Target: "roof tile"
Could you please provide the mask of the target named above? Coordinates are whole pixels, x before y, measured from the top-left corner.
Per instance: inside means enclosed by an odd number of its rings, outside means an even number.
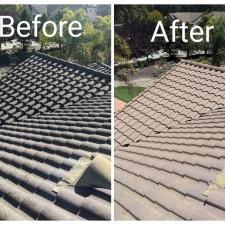
[[[225,71],[219,68],[207,66],[189,61],[182,61],[170,71],[165,74],[153,87],[148,88],[116,115],[115,122],[115,189],[120,186],[120,194],[116,190],[115,195],[116,207],[123,208],[123,214],[116,214],[116,220],[127,213],[137,219],[158,219],[154,215],[143,210],[138,218],[138,207],[143,209],[142,202],[135,202],[132,197],[134,192],[138,199],[146,198],[146,203],[156,205],[164,210],[166,216],[161,218],[166,219],[172,214],[175,219],[198,220],[212,220],[225,218],[225,209],[222,202],[224,198],[223,189],[210,192],[208,198],[202,194],[213,181],[217,174],[225,167],[224,154],[225,103],[224,82],[223,76]],[[126,203],[125,199],[130,199]],[[158,214],[162,211],[158,209]],[[122,197],[126,194],[126,198]]]

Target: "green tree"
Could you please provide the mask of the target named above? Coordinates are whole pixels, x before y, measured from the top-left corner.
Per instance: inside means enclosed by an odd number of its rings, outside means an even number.
[[[166,42],[163,38],[162,43],[162,47],[164,51],[168,53],[170,58],[173,59],[175,58],[177,53],[178,53],[178,49],[180,48],[180,40],[176,40],[176,42],[172,42],[172,32],[170,28],[171,24],[171,20],[167,18],[166,18],[163,23],[167,36],[169,40],[169,42]]]
[[[154,31],[156,25],[159,20],[163,20],[163,16],[159,11],[155,10],[152,11],[151,7],[144,5],[131,5],[129,6],[119,6],[119,10],[116,10],[117,21],[123,23],[114,31],[119,35],[128,41],[132,53],[132,57],[133,56],[137,57],[146,56],[148,60],[148,56],[159,50],[159,42],[155,41],[154,43],[150,41]]]
[[[203,37],[204,41],[199,43],[199,48],[204,50],[205,54],[206,57],[209,49],[209,45],[206,41],[206,27],[208,24],[211,17],[209,13],[206,11],[201,17],[200,21],[199,21],[198,25],[202,27],[204,31],[204,35]]]
[[[15,23],[16,23],[18,19],[17,17],[17,13],[19,9],[19,6],[17,5],[0,5],[0,15],[2,16],[6,15],[8,16],[12,16],[14,19]],[[14,36],[10,37],[0,37],[0,51],[2,47],[2,45],[3,45],[7,43],[8,42],[10,42],[16,37]],[[3,32],[5,33],[9,33],[11,31],[7,28],[4,28]]]
[[[41,23],[39,27],[38,28],[38,40],[41,46],[41,51],[42,51],[44,46],[48,45],[47,44],[52,42],[53,40],[53,38],[49,38],[44,35],[42,31],[43,24],[47,21],[48,21],[48,17],[46,13],[44,13],[41,18]],[[51,33],[49,32],[53,29],[51,27],[47,27],[47,32]]]
[[[187,23],[186,24],[188,27],[186,34],[186,39],[188,40],[187,44],[186,42],[182,42],[181,40],[181,50],[183,47],[183,50],[186,50],[187,55],[187,59],[188,58],[194,53],[199,50],[202,50],[201,45],[199,45],[199,43],[192,41],[190,37],[190,32],[191,28],[195,25]]]
[[[225,51],[225,17],[223,16],[219,16],[221,17],[213,17],[209,20],[208,25],[213,26],[214,26],[214,30],[212,32],[210,36],[210,48],[212,52],[212,64],[218,66],[220,66],[223,61],[224,63]]]
[[[128,44],[125,39],[124,39],[118,35],[116,33],[114,36],[114,48],[115,62],[118,63],[129,61],[128,60],[131,54],[131,51]]]
[[[93,42],[94,42],[93,49],[93,53],[92,51],[93,57],[93,61],[101,61],[105,63],[110,64],[111,58],[111,17],[109,16],[98,16],[96,22],[95,28],[96,30]]]
[[[160,21],[164,22],[164,18],[162,14],[158,11],[157,10],[153,10],[148,13],[148,15],[147,19],[143,28],[143,32],[144,34],[141,41],[143,44],[143,51],[146,56],[147,56],[147,60],[149,60],[148,56],[159,50],[162,48],[162,41],[159,39],[158,39],[153,42],[151,42],[151,39],[155,29],[157,23]]]
[[[28,10],[28,9],[24,7],[19,10],[19,21],[26,21],[30,24],[32,24],[32,15]],[[17,40],[22,44],[22,48],[23,50],[27,50],[27,47],[28,45],[31,41],[33,37],[32,36],[32,35],[27,36],[29,37],[22,37],[18,35]],[[24,33],[26,33],[26,30],[25,32],[21,31],[22,35]],[[31,31],[30,33],[32,33]],[[31,28],[32,30],[32,27]]]
[[[68,21],[68,23],[75,20],[79,21],[82,25],[83,31],[80,37],[75,38],[70,35],[67,30],[69,29],[65,29],[64,36],[65,41],[64,44],[64,50],[66,59],[70,59],[81,64],[85,64],[86,65],[90,63],[91,61],[91,56],[93,43],[91,43],[93,40],[94,31],[94,27],[86,12],[82,9],[78,9],[74,11],[66,7],[63,11],[62,20],[64,21]]]
[[[128,44],[125,39],[116,34],[114,36],[114,52],[115,63],[126,65],[126,67],[130,70],[131,74],[132,75],[133,75],[135,71],[134,67],[132,63],[128,63],[128,61],[130,57],[131,52]],[[119,70],[119,66],[115,67],[115,76],[121,81],[125,83],[128,88],[130,95],[134,96],[134,92],[135,90],[133,85],[132,82],[130,82],[129,76],[122,72],[122,74]]]
[[[59,32],[52,38],[45,37],[41,30],[39,33],[39,40],[42,47],[43,47],[49,44],[53,44],[57,43],[59,46],[59,50],[53,52],[54,55],[62,57],[67,60],[69,60],[81,64],[87,65],[93,62],[100,61],[105,63],[110,64],[111,58],[111,48],[110,50],[111,42],[111,20],[110,16],[99,16],[95,22],[95,23],[92,22],[84,9],[80,9],[74,10],[67,8],[65,8],[60,11],[56,17],[56,21],[59,27],[59,21],[68,21],[68,23],[64,25],[63,37],[59,37]],[[68,29],[69,24],[74,21],[79,21],[82,25],[82,34],[78,37],[73,37],[69,34]],[[46,28],[51,32],[52,26]]]
[[[163,18],[164,20],[162,13],[157,10],[152,10],[154,11],[150,11],[148,15],[148,21],[152,23],[157,23],[159,21],[163,21]]]
[[[38,35],[39,39],[39,43],[41,47],[41,51],[44,50],[42,49],[48,45],[48,44],[57,43],[56,39],[58,38],[56,37],[49,37],[45,36],[42,30],[40,30]],[[47,33],[52,33],[53,29],[51,26],[47,26],[49,27],[46,27]]]

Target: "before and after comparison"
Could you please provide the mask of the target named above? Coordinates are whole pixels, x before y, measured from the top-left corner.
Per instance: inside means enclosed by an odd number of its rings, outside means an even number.
[[[0,219],[3,224],[9,221],[25,222],[40,221],[59,221],[72,224],[75,219],[79,223],[123,223],[143,221],[150,223],[174,223],[174,221],[214,221],[223,222],[225,218],[225,4],[189,4],[182,2],[175,4],[151,2],[144,4],[116,4],[110,2],[105,4],[74,4],[68,1],[56,3],[38,4],[30,0],[25,3],[6,4],[0,3]]]

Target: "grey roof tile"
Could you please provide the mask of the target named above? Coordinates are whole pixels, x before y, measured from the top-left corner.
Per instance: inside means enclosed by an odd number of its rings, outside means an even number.
[[[0,80],[1,91],[0,103],[1,107],[0,146],[0,219],[9,220],[25,219],[46,220],[55,220],[110,219],[111,213],[111,207],[110,190],[107,198],[104,190],[97,191],[93,188],[79,188],[79,192],[74,187],[67,190],[63,189],[56,193],[52,191],[58,181],[65,177],[67,173],[74,165],[80,157],[93,154],[101,154],[109,158],[111,154],[110,140],[111,132],[111,110],[110,75],[89,68],[66,62],[43,54],[37,53],[9,71],[7,75]]]

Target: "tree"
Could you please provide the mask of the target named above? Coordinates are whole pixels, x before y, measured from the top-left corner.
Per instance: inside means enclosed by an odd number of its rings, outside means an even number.
[[[122,23],[126,25],[130,24],[131,25],[136,23],[137,22],[139,23],[145,21],[148,15],[149,9],[148,11],[148,6],[144,5],[116,5],[115,8],[115,22],[118,23]]]
[[[52,42],[55,41],[53,38],[49,38],[44,35],[42,31],[43,24],[47,21],[48,21],[48,17],[46,13],[44,13],[41,18],[41,23],[38,28],[38,40],[41,46],[41,51],[43,50],[43,46],[44,48],[47,44]],[[51,33],[52,27],[48,26],[50,27],[47,27],[47,32],[50,33]]]
[[[186,38],[188,41],[189,42],[185,42],[181,41],[181,48],[182,50],[186,50],[187,55],[187,59],[188,58],[195,52],[199,50],[201,50],[201,45],[200,47],[199,43],[193,41],[190,37],[190,31],[191,29],[194,25],[187,22],[186,24],[188,28],[187,29],[187,30],[185,34],[186,34]]]
[[[64,45],[64,50],[66,59],[70,59],[81,64],[88,65],[91,61],[92,46],[93,36],[95,31],[93,25],[86,12],[82,9],[72,10],[66,7],[63,11],[62,20],[64,21],[68,21],[69,24],[71,21],[78,20],[82,25],[83,31],[81,36],[76,38],[72,37],[71,36],[68,32],[68,29],[65,29],[64,35],[63,35],[65,40]]]
[[[123,62],[128,60],[131,54],[131,51],[128,44],[125,39],[124,39],[118,35],[116,33],[114,36],[114,48],[115,62],[118,63]]]
[[[93,41],[94,41],[93,50],[93,57],[94,61],[100,61],[110,64],[111,60],[111,17],[109,16],[98,16],[97,19],[95,27],[96,31],[96,34]]]
[[[18,20],[17,16],[17,12],[19,8],[19,6],[15,5],[0,5],[0,14],[1,16],[5,15],[10,16],[14,18],[14,21],[17,21]],[[11,37],[0,37],[0,51],[1,49],[3,44],[7,44],[5,43],[10,42],[16,37],[13,36]],[[4,28],[4,33],[9,33],[10,30],[8,28]]]
[[[223,61],[224,63],[225,51],[225,17],[223,16],[219,16],[221,17],[211,17],[210,21],[209,19],[208,25],[213,26],[214,26],[214,30],[212,32],[210,36],[210,48],[212,52],[212,64],[218,66],[220,66]]]
[[[150,41],[152,36],[158,20],[163,20],[163,16],[159,11],[155,10],[152,11],[151,7],[144,5],[131,5],[127,6],[120,6],[115,10],[118,17],[117,21],[122,23],[121,29],[117,29],[117,34],[127,40],[131,50],[131,56],[138,57],[146,56],[147,57],[156,51],[158,51],[160,46],[158,41],[152,42]]]
[[[39,42],[41,46],[41,51],[42,51],[44,47],[45,47],[49,44],[57,42],[56,39],[56,37],[49,37],[45,36],[42,30],[40,30],[38,35],[39,39]],[[47,31],[47,33],[52,33],[53,29],[51,26],[47,26],[49,27],[46,27]]]
[[[100,61],[110,65],[111,57],[111,48],[110,50],[111,42],[111,20],[110,16],[98,16],[95,23],[92,22],[84,9],[73,10],[69,8],[63,8],[56,16],[56,22],[59,27],[59,21],[68,21],[68,23],[64,25],[63,33],[62,37],[59,36],[59,32],[52,38],[45,37],[41,30],[39,33],[39,40],[42,47],[51,44],[57,43],[60,49],[52,53],[67,60],[69,60],[81,64],[87,65],[93,62]],[[82,34],[78,37],[75,38],[71,36],[68,30],[69,23],[73,21],[79,21],[82,25]],[[52,26],[46,28],[51,33]]]
[[[206,37],[205,39],[206,33],[206,27],[208,24],[211,17],[209,13],[208,12],[207,10],[201,17],[200,21],[199,21],[198,25],[202,27],[204,31],[204,35],[203,37],[204,41],[200,43],[199,44],[200,49],[203,49],[205,53],[205,55],[206,57],[209,49],[209,45],[206,41]]]
[[[162,45],[163,50],[169,54],[170,59],[174,59],[175,58],[177,53],[178,53],[178,49],[180,48],[180,40],[176,40],[176,42],[172,42],[172,32],[170,28],[171,24],[171,20],[167,18],[166,18],[163,23],[167,36],[169,40],[169,42],[166,42],[163,38]]]
[[[32,15],[28,10],[27,8],[23,7],[24,8],[20,9],[19,14],[19,21],[27,21],[30,25],[32,21]],[[22,49],[25,51],[26,50],[28,45],[31,41],[33,37],[32,36],[32,35],[27,36],[29,37],[24,37],[18,36],[17,39],[22,45]],[[22,34],[26,32],[25,30],[25,32],[21,31]],[[23,27],[22,25],[21,27]],[[30,33],[32,33],[31,31]]]
[[[110,16],[101,16],[97,17],[95,24],[91,21],[87,14],[85,10],[83,9],[72,10],[68,8],[64,8],[61,16],[61,20],[68,21],[68,25],[71,21],[78,20],[82,25],[82,29],[83,31],[81,36],[76,38],[73,37],[68,33],[68,29],[64,29],[63,38],[59,39],[56,35],[56,41],[59,40],[63,43],[63,50],[65,58],[76,62],[82,64],[87,65],[92,62],[99,61],[109,64],[111,60],[111,52],[110,48],[111,44],[111,20]]]
[[[162,12],[160,12],[157,10],[152,10],[154,11],[150,11],[148,15],[148,21],[152,23],[157,23],[159,21],[163,21],[164,18],[163,17],[161,13]]]
[[[150,55],[157,51],[161,49],[162,45],[162,41],[158,39],[153,42],[151,42],[151,39],[153,35],[155,28],[159,20],[160,21],[164,22],[164,18],[161,13],[157,10],[152,10],[154,11],[150,11],[148,14],[147,20],[144,22],[146,23],[143,28],[144,35],[143,36],[142,43],[143,41],[143,51],[146,56],[147,56],[147,60],[149,60],[149,55]]]

